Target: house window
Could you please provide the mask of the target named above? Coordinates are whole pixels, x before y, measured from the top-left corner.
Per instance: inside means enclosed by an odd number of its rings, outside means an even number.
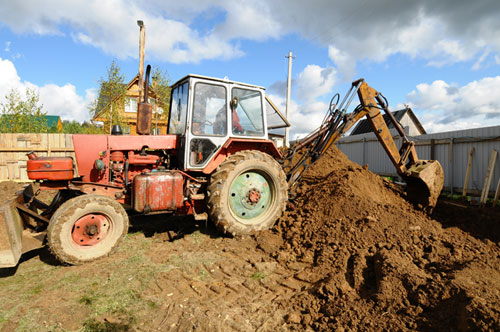
[[[125,112],[132,113],[136,113],[138,105],[137,104],[137,98],[133,97],[127,97],[125,101]]]

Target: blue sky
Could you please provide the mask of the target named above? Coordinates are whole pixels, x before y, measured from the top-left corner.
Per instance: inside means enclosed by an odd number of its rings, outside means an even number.
[[[470,1],[449,0],[395,1],[352,0],[346,1],[312,0],[308,1],[266,0],[247,1],[223,0],[147,1],[105,0],[49,0],[42,2],[33,0],[1,1],[0,9],[0,99],[13,88],[23,91],[28,87],[38,89],[45,112],[60,115],[65,119],[88,120],[88,103],[94,99],[99,80],[113,60],[117,61],[129,81],[137,72],[139,29],[135,21],[142,18],[146,25],[146,62],[168,71],[172,82],[190,73],[231,79],[264,86],[275,103],[284,110],[284,89],[287,71],[286,55],[290,49],[294,53],[291,113],[292,135],[304,134],[316,128],[323,117],[330,99],[335,92],[345,93],[351,81],[364,76],[369,84],[387,97],[393,110],[405,104],[411,106],[428,132],[435,132],[494,125],[500,125],[500,2],[496,0]]]

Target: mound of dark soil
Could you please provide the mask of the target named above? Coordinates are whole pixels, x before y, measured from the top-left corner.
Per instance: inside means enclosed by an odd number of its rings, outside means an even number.
[[[289,324],[296,330],[349,331],[421,330],[438,331],[500,330],[500,246],[486,238],[482,240],[456,227],[443,228],[443,224],[433,219],[409,204],[395,187],[378,176],[350,161],[336,147],[332,148],[306,171],[296,201],[294,210],[286,212],[277,228],[285,242],[284,252],[274,254],[282,264],[308,263],[308,268],[296,274],[296,279],[309,281],[310,285],[297,294],[287,306],[291,305],[294,318]],[[443,214],[439,205],[436,211]]]

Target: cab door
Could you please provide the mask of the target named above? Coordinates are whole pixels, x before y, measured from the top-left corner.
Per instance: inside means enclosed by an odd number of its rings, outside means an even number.
[[[188,79],[176,85],[172,88],[170,104],[169,119],[168,123],[167,134],[172,135],[178,135],[179,142],[177,163],[179,168],[183,169],[185,164],[184,160],[186,139],[186,134],[188,113],[189,93],[189,81]]]
[[[186,154],[184,158],[186,169],[203,169],[213,156],[221,147],[226,141],[229,135],[229,102],[228,98],[229,90],[228,84],[217,81],[210,81],[197,78],[191,78],[191,84],[192,90],[190,94],[190,105],[192,105],[186,132]]]

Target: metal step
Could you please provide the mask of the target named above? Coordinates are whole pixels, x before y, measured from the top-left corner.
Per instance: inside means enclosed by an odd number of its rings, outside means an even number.
[[[208,214],[205,212],[198,214],[195,213],[194,215],[194,219],[198,221],[204,221],[208,220]]]
[[[203,193],[199,193],[197,194],[193,194],[189,197],[193,200],[204,200],[205,198],[205,194]]]

